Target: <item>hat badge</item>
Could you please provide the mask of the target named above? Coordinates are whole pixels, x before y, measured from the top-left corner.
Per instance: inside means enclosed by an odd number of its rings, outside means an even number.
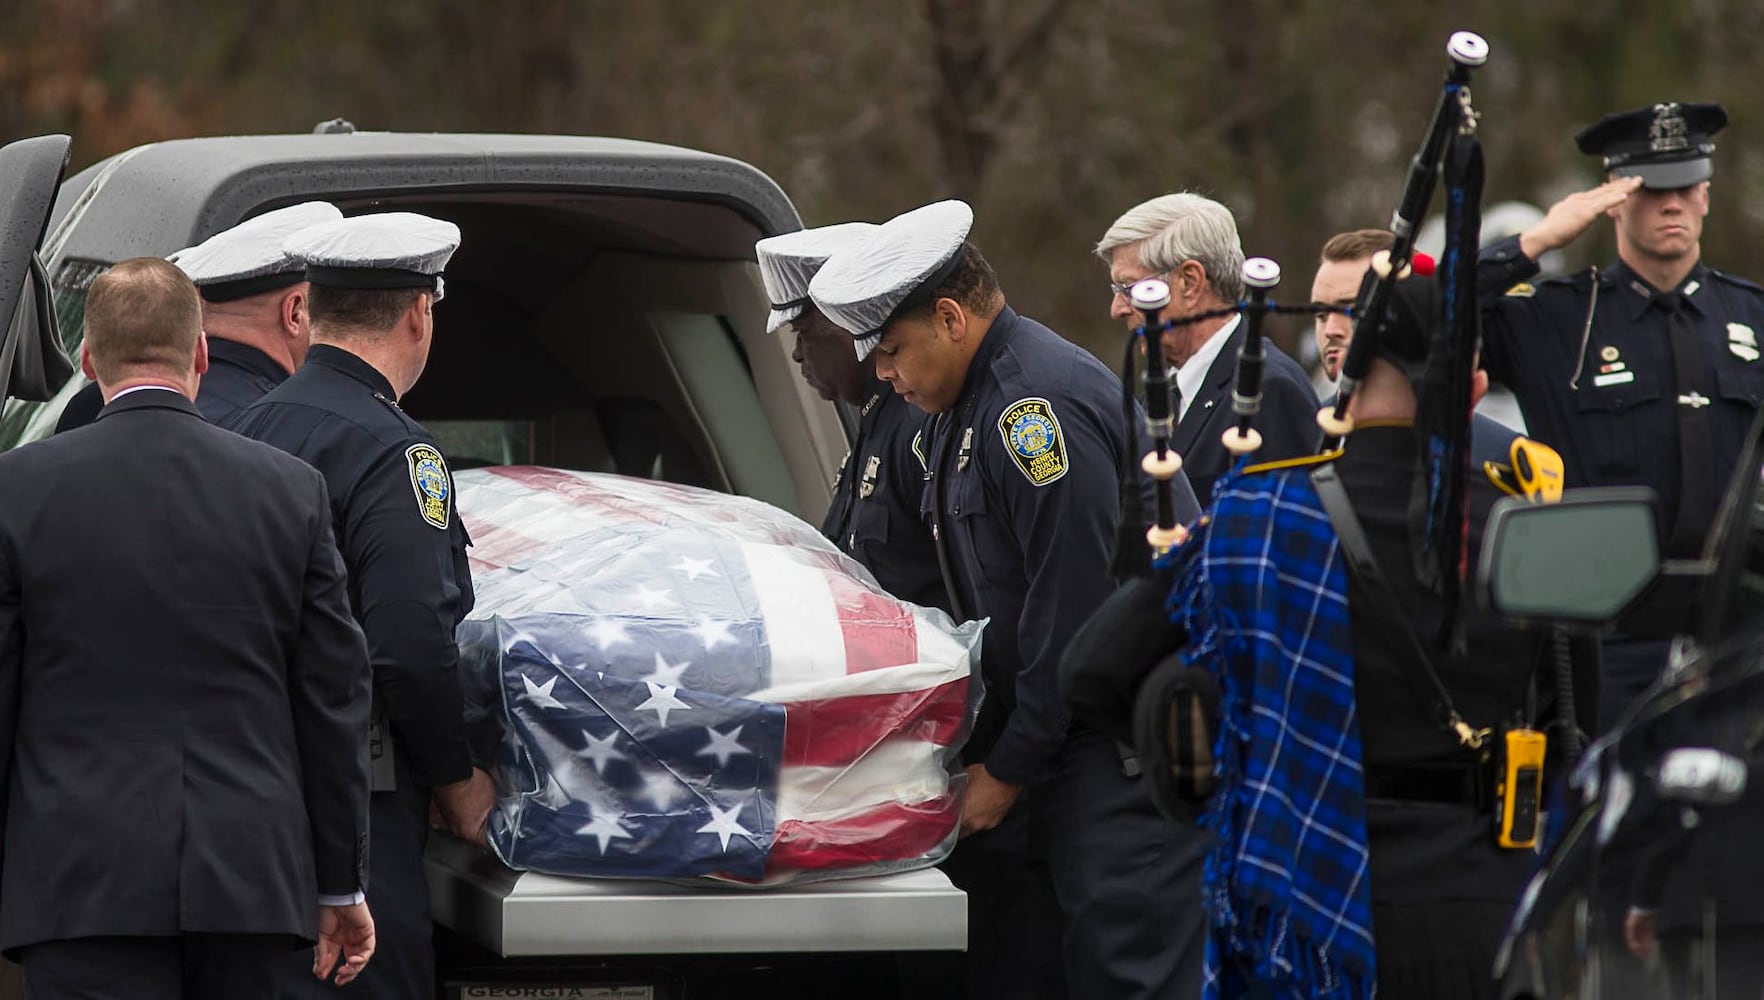
[[[1654,118],[1650,128],[1650,150],[1654,152],[1669,152],[1689,149],[1687,134],[1688,130],[1679,103],[1669,102],[1654,105]]]

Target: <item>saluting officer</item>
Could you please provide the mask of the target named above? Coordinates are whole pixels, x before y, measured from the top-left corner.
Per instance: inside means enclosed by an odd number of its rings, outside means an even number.
[[[474,767],[468,748],[454,634],[474,599],[466,552],[469,539],[455,511],[453,480],[432,436],[397,406],[424,369],[433,336],[433,306],[443,293],[442,270],[459,243],[459,229],[450,223],[408,213],[386,213],[342,220],[305,229],[288,239],[285,249],[304,264],[311,287],[312,346],[302,370],[230,421],[228,427],[301,457],[324,474],[332,499],[336,534],[348,572],[351,607],[368,639],[375,687],[375,790],[371,804],[371,877],[367,899],[378,921],[379,957],[355,988],[364,995],[388,998],[429,997],[434,991],[429,897],[423,863],[431,794],[453,832],[478,840],[495,795],[488,773]]]
[[[929,441],[925,512],[948,557],[957,617],[990,617],[982,652],[988,698],[971,744],[962,831],[983,838],[1023,801],[1030,844],[1048,867],[1063,916],[1067,990],[1079,997],[1166,997],[1198,989],[1198,962],[1184,970],[1184,949],[1198,934],[1197,882],[1179,888],[1185,869],[1199,862],[1199,840],[1158,815],[1143,784],[1126,774],[1118,744],[1086,726],[1073,726],[1058,694],[1055,667],[1071,633],[1114,588],[1109,563],[1118,521],[1119,461],[1130,450],[1122,440],[1120,381],[1091,355],[1007,306],[995,274],[967,237],[974,216],[967,204],[946,200],[894,218],[857,246],[828,260],[809,287],[816,305],[839,325],[874,343],[877,374],[907,401],[937,416]],[[970,940],[993,947],[989,961],[974,954],[974,995],[1060,996],[1056,983],[1024,983],[1024,969],[1045,960],[1039,941],[998,942],[995,922],[1014,918],[992,900],[976,900]],[[1196,513],[1192,494],[1179,478],[1181,515]]]
[[[771,307],[767,332],[791,329],[796,338],[792,356],[807,383],[825,400],[842,402],[859,409],[858,433],[837,475],[833,501],[820,526],[824,536],[871,571],[886,592],[916,604],[950,610],[929,532],[919,516],[925,469],[921,432],[926,419],[923,413],[900,398],[876,375],[871,342],[857,342],[822,313],[809,297],[809,283],[830,255],[870,234],[877,226],[854,221],[761,239],[754,248]]]
[[[201,296],[203,326],[209,347],[209,369],[203,374],[195,404],[205,420],[217,424],[275,388],[301,365],[308,349],[307,292],[304,264],[283,252],[283,241],[304,228],[342,218],[341,212],[328,202],[311,201],[259,215],[166,258],[191,278]],[[98,385],[93,381],[70,398],[55,429],[57,433],[91,423],[104,403]]]
[[[1728,121],[1723,107],[1713,103],[1665,103],[1605,117],[1575,137],[1581,152],[1602,157],[1608,182],[1560,201],[1530,230],[1487,247],[1480,258],[1479,281],[1487,296],[1484,323],[1485,360],[1490,374],[1514,390],[1531,433],[1557,447],[1566,463],[1566,486],[1647,485],[1658,493],[1672,557],[1698,555],[1764,389],[1758,332],[1764,329],[1764,287],[1704,265],[1699,240],[1709,207],[1714,136]],[[1599,724],[1602,729],[1657,676],[1665,657],[1664,643],[1608,643]],[[1531,284],[1539,256],[1577,238],[1603,214],[1614,221],[1619,260],[1610,266]]]

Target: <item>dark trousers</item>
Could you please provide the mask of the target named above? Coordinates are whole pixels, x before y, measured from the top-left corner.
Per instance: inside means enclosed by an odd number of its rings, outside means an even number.
[[[1025,793],[997,827],[963,838],[941,868],[968,897],[968,945],[965,955],[944,956],[925,964],[943,979],[937,983],[922,982],[920,972],[908,977],[908,995],[927,999],[965,997],[975,1000],[1063,1000],[1067,995],[1061,945],[1063,922],[1045,859],[1031,854],[1029,838],[1029,798]]]
[[[1637,640],[1616,636],[1601,642],[1600,649],[1599,715],[1594,732],[1602,735],[1614,727],[1640,695],[1659,678],[1667,664],[1671,642],[1664,640]]]
[[[428,832],[429,790],[409,782],[401,775],[398,790],[373,793],[370,802],[369,884],[365,894],[375,922],[376,952],[357,980],[342,988],[320,981],[310,973],[311,955],[304,952],[304,961],[292,963],[300,972],[287,978],[283,997],[304,1000],[340,995],[388,1000],[431,1000],[435,995],[433,937],[429,892],[423,858]]]
[[[1124,776],[1118,746],[1101,733],[1074,724],[1051,777],[1038,786],[1031,804],[1035,836],[1043,845],[1064,920],[1064,952],[1070,996],[1077,998],[1187,998],[1200,996],[1205,934],[1201,881],[1211,835],[1158,813],[1142,780]]]
[[[25,995],[30,1000],[270,1000],[275,997],[288,968],[288,956],[300,943],[293,935],[191,933],[178,936],[148,937],[96,937],[44,942],[22,949]]]

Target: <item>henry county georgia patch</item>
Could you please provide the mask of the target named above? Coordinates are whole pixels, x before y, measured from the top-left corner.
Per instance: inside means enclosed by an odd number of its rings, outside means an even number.
[[[426,522],[439,529],[446,529],[449,523],[450,501],[450,481],[444,459],[437,449],[427,444],[416,444],[407,449],[406,454],[412,484],[421,516]]]
[[[1044,486],[1061,478],[1067,472],[1067,462],[1060,427],[1048,401],[1042,398],[1033,397],[1020,400],[1006,407],[1000,418],[999,428],[1008,452],[1029,481],[1036,486]]]

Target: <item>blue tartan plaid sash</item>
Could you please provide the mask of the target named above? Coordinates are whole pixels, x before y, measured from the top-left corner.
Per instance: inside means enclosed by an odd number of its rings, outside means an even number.
[[[1365,1000],[1374,994],[1376,965],[1372,931],[1363,773],[1353,685],[1354,670],[1345,566],[1334,531],[1310,480],[1307,467],[1245,475],[1233,470],[1216,487],[1214,506],[1189,540],[1168,558],[1177,577],[1166,609],[1189,633],[1185,662],[1211,671],[1222,683],[1223,719],[1216,750],[1221,782],[1201,822],[1217,835],[1205,869],[1205,905],[1209,924],[1204,995],[1208,1000],[1248,995],[1251,982],[1279,997]]]

